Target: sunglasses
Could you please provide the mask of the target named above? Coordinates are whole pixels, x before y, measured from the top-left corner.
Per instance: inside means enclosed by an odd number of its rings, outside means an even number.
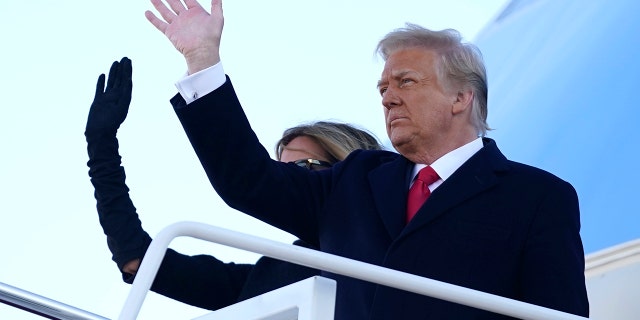
[[[313,170],[321,170],[331,168],[332,164],[326,161],[319,160],[313,159],[301,159],[299,160],[293,161],[293,163],[301,167],[308,168],[306,169]]]

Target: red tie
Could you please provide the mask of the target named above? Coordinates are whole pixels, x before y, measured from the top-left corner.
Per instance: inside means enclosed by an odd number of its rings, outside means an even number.
[[[407,224],[412,219],[422,205],[430,195],[430,191],[428,186],[438,180],[439,178],[438,174],[434,171],[432,167],[428,166],[419,171],[417,176],[414,181],[414,182],[409,191],[408,196],[406,218]]]

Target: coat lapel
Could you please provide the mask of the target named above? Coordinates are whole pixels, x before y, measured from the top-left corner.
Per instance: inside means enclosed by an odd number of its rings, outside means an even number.
[[[405,226],[404,218],[406,209],[406,198],[408,190],[407,179],[413,164],[404,157],[398,155],[395,160],[384,163],[369,173],[369,184],[372,191],[374,201],[381,219],[391,238],[394,239],[400,234]]]
[[[416,215],[408,225],[402,231],[402,237],[429,223],[443,214],[449,209],[466,200],[471,198],[484,191],[490,188],[497,183],[496,171],[508,170],[507,160],[497,147],[494,141],[490,139],[484,139],[485,146],[467,161],[461,167],[433,192],[428,200],[419,210]]]

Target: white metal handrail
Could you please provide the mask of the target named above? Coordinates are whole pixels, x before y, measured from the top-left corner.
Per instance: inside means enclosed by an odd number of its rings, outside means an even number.
[[[7,304],[26,311],[49,319],[66,320],[108,320],[108,319],[81,309],[59,302],[25,290],[0,282],[0,302]]]
[[[150,288],[170,242],[176,237],[187,236],[249,251],[281,260],[305,266],[351,277],[390,287],[465,305],[517,318],[533,320],[583,320],[587,318],[467,288],[395,270],[302,247],[278,242],[201,223],[191,222],[177,222],[161,230],[152,242],[145,255],[119,317],[119,320],[136,319],[146,295]]]

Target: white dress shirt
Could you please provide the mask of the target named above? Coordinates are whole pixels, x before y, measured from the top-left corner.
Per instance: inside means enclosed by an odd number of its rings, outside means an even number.
[[[431,166],[440,178],[429,186],[430,191],[432,192],[439,186],[459,168],[464,163],[483,147],[482,137],[481,139],[480,137],[446,154],[431,164]],[[411,182],[413,181],[421,169],[428,165],[423,164],[416,164],[413,169]],[[408,187],[413,183],[412,182]]]

